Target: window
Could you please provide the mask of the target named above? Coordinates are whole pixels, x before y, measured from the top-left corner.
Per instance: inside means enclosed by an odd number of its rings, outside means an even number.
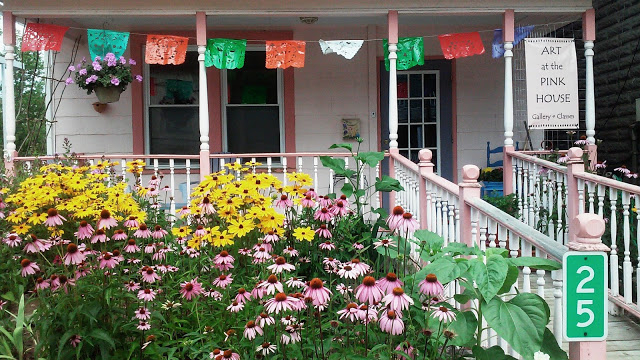
[[[198,154],[200,146],[198,101],[199,97],[198,80],[198,55],[194,48],[190,48],[186,56],[185,63],[178,65],[163,65],[145,64],[145,119],[145,152],[149,154],[184,154],[191,155]]]
[[[223,151],[233,153],[251,153],[284,152],[283,82],[281,69],[265,69],[265,53],[264,48],[260,49],[248,47],[246,52],[244,68],[223,71],[221,80],[222,108]]]

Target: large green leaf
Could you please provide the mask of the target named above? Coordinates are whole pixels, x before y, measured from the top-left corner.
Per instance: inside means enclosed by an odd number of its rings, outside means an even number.
[[[341,190],[344,195],[348,198],[349,197],[353,194],[353,187],[350,182],[345,182]]]
[[[352,152],[352,145],[348,143],[342,143],[338,144],[334,144],[329,147],[329,149],[343,148],[348,150],[348,151]]]
[[[508,268],[508,272],[504,282],[502,286],[498,291],[498,295],[507,293],[511,291],[511,288],[513,284],[517,281],[519,274],[519,270],[517,267],[513,266],[509,266]]]
[[[25,308],[24,295],[21,295],[19,304],[18,311],[16,318],[16,327],[13,332],[13,341],[17,351],[21,359],[24,349],[24,345],[23,338],[24,328]]]
[[[567,353],[559,347],[555,337],[549,328],[545,328],[544,336],[542,346],[540,351],[550,356],[550,359],[557,360],[568,360]],[[529,356],[525,356],[525,359],[529,359],[533,358],[533,355]]]
[[[544,307],[539,301],[545,302],[539,298],[526,296],[515,301],[504,302],[499,297],[495,297],[488,302],[483,301],[482,306],[482,313],[488,324],[494,331],[504,339],[520,354],[533,354],[541,348],[543,338],[540,329],[544,332],[546,313]],[[518,294],[515,299],[524,294]]]
[[[393,191],[402,191],[405,189],[400,185],[399,181],[387,175],[382,175],[382,178],[376,178],[375,187],[376,191],[390,192]]]
[[[539,336],[542,339],[544,335],[544,330],[549,321],[550,313],[550,309],[546,301],[536,294],[530,293],[520,293],[508,302],[519,307],[529,315],[534,324],[536,324]]]
[[[355,174],[355,170],[347,169],[345,167],[345,162],[343,159],[330,157],[331,156],[320,156],[320,159],[323,165],[324,166],[329,168],[333,170],[336,174],[351,178]]]
[[[115,342],[107,332],[101,329],[96,328],[91,331],[88,335],[88,337],[101,340],[104,342],[100,345],[107,343],[111,348],[115,348]]]
[[[516,360],[515,358],[509,355],[506,355],[501,347],[497,345],[487,349],[475,345],[472,349],[473,354],[477,360]]]
[[[384,153],[382,152],[360,152],[355,158],[367,164],[371,167],[375,167],[378,163],[384,160]]]
[[[509,258],[508,260],[510,264],[520,267],[526,266],[527,267],[550,271],[555,270],[561,269],[561,263],[556,261],[542,258],[532,257],[520,257],[516,258]]]
[[[457,335],[450,341],[450,345],[464,346],[468,346],[475,341],[475,334],[478,326],[476,317],[474,313],[470,311],[465,311],[457,313],[459,314],[454,321],[448,325],[448,329]]]
[[[477,286],[485,300],[489,301],[496,295],[503,285],[508,273],[508,265],[506,261],[501,255],[493,255],[487,256],[485,265],[479,258],[469,262],[471,262],[469,271],[476,282]]]
[[[442,284],[446,284],[460,276],[460,270],[457,264],[453,258],[449,257],[442,257],[427,265],[420,271],[416,275],[416,280],[422,281],[427,274],[432,273],[436,275],[438,279]]]
[[[425,229],[421,229],[414,232],[414,237],[421,242],[424,242],[426,246],[425,249],[428,251],[440,251],[444,243],[443,237],[431,231]]]

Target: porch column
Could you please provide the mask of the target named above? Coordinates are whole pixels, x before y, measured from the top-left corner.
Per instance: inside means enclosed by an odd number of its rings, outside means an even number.
[[[199,70],[199,113],[200,149],[200,181],[204,180],[205,176],[210,173],[210,162],[209,157],[210,153],[209,140],[209,115],[208,106],[207,77],[205,63],[204,64],[207,38],[206,37],[206,16],[205,12],[196,12],[196,22]]]
[[[503,17],[503,23],[504,61],[505,68],[504,75],[504,130],[503,166],[505,170],[503,173],[503,192],[505,196],[513,193],[512,159],[507,153],[514,150],[513,133],[514,120],[513,107],[513,92],[512,67],[514,32],[514,10],[505,10]]]
[[[397,78],[396,69],[398,34],[398,12],[391,10],[388,13],[388,39],[389,61],[389,142],[390,152],[397,152],[398,144],[397,140],[398,138],[398,118],[397,95]]]
[[[593,50],[595,38],[595,12],[593,8],[583,12],[583,38],[584,42],[586,66],[585,65],[586,78],[585,109],[586,131],[587,140],[589,144],[595,144],[595,106],[594,85],[593,62],[594,51]]]
[[[15,141],[16,141],[15,134],[16,129],[15,108],[14,81],[14,60],[15,56],[14,52],[15,38],[15,18],[12,13],[8,11],[3,11],[3,40],[6,52],[5,57],[6,62],[5,66],[4,81],[4,117],[6,120],[4,131],[4,135],[6,140],[6,146],[4,149],[5,166],[8,173],[13,172],[13,158],[17,155]]]

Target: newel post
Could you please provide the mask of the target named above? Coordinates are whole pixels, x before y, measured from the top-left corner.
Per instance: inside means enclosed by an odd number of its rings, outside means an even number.
[[[199,115],[200,147],[200,181],[204,180],[205,176],[210,173],[210,162],[209,157],[210,153],[209,138],[209,112],[207,86],[207,77],[205,63],[205,56],[207,40],[206,37],[206,12],[196,12],[196,36],[198,51],[199,73]]]
[[[427,176],[434,173],[434,164],[431,162],[432,158],[432,152],[428,149],[421,149],[418,154],[419,162],[418,164],[420,173],[419,186],[420,228],[433,231],[435,229],[430,229],[429,224],[429,220],[430,216],[435,216],[435,214],[429,214],[431,200],[431,193],[427,193],[426,180]]]
[[[574,217],[570,224],[570,228],[575,228],[575,239],[571,240],[567,245],[569,249],[573,251],[590,252],[609,252],[610,248],[601,242],[601,237],[605,230],[605,223],[603,219],[600,215],[588,213],[584,213]],[[569,358],[572,360],[606,360],[606,340],[600,341],[591,341],[569,342]],[[554,322],[558,321],[554,317]],[[606,320],[604,326],[607,326]]]
[[[580,209],[579,197],[578,180],[575,176],[575,174],[584,172],[584,165],[582,157],[583,155],[583,150],[576,147],[571,147],[566,155],[570,158],[567,162],[567,198],[566,202],[567,210],[567,219],[573,219],[579,215],[579,207]],[[574,223],[572,221],[569,225],[568,241],[571,242],[575,241],[576,234],[579,229],[575,227]]]
[[[14,83],[14,60],[15,56],[14,52],[15,38],[15,16],[9,11],[3,11],[3,41],[5,49],[5,60],[6,62],[4,72],[4,117],[6,120],[4,131],[5,140],[4,157],[5,168],[8,175],[13,174],[14,164],[14,159],[17,155],[16,147],[15,143],[16,139],[15,134],[16,129],[15,106]]]
[[[471,208],[465,201],[474,198],[479,198],[480,196],[481,185],[477,181],[480,174],[480,171],[478,167],[474,165],[465,165],[462,169],[462,176],[463,182],[458,184],[459,188],[460,223],[460,232],[461,242],[471,247],[476,244],[478,239],[473,235],[478,233],[474,232],[472,223]]]

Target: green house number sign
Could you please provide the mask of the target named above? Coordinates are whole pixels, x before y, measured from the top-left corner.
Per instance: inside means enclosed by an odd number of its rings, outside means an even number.
[[[600,341],[607,338],[607,295],[608,263],[606,254],[599,252],[575,252],[571,251],[564,254],[563,259],[563,271],[565,284],[563,298],[563,333],[566,341]]]

